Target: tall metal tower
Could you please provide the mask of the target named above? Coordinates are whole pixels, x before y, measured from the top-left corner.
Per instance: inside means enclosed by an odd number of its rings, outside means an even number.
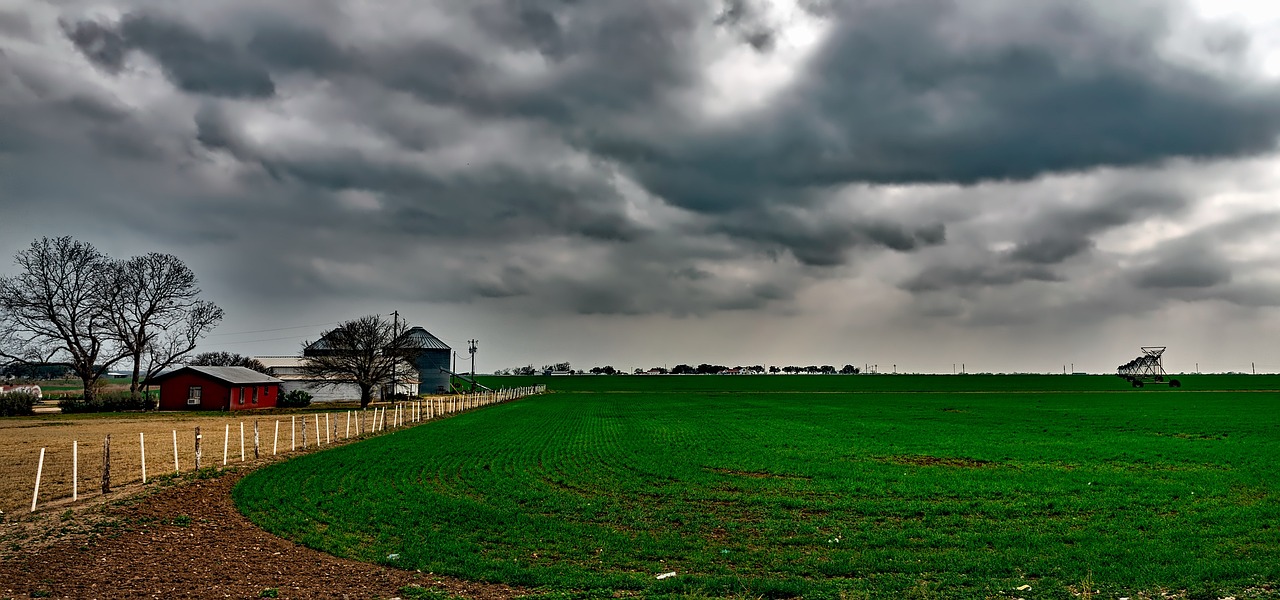
[[[470,374],[474,379],[475,373],[475,367],[474,362],[477,349],[478,340],[474,339],[468,340],[469,346],[468,350],[471,357],[471,365]]]

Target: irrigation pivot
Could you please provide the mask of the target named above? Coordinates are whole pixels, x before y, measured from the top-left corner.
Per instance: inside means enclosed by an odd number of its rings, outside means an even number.
[[[1134,388],[1141,388],[1148,383],[1165,384],[1172,388],[1177,388],[1182,385],[1179,380],[1168,378],[1162,364],[1162,356],[1167,348],[1162,346],[1158,347],[1141,347],[1142,355],[1118,367],[1117,375],[1123,379],[1129,381]]]

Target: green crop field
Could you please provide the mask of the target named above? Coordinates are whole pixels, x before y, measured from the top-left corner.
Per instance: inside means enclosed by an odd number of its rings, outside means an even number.
[[[545,381],[556,393],[487,408],[265,468],[245,478],[235,490],[236,505],[253,520],[273,532],[337,555],[480,580],[500,581],[537,588],[548,597],[618,595],[718,597],[1133,598],[1169,592],[1197,598],[1280,597],[1280,399],[1280,378],[1268,376],[1187,376],[1182,389],[1132,389],[1113,376],[586,376],[487,379],[512,385]]]

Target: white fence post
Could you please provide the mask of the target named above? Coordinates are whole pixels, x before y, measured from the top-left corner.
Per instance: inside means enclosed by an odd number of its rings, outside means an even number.
[[[325,424],[326,432],[325,434],[326,444],[330,444],[332,443],[330,435],[330,417],[329,413],[325,413]]]
[[[296,451],[296,414],[291,417],[291,452]]]
[[[45,448],[41,448],[33,495],[31,506],[31,513],[36,510],[38,495],[42,474],[45,452]]]
[[[78,441],[73,441],[73,502],[78,500]]]
[[[240,445],[241,461],[244,462],[246,457],[245,452],[244,422],[240,422]]]
[[[141,470],[143,484],[145,484],[147,480],[146,475],[145,450],[145,440],[144,433],[140,431],[140,448]]]
[[[279,428],[279,420],[275,420],[275,433],[273,439],[273,456],[277,455],[278,432]]]
[[[172,433],[173,443],[173,450],[175,470],[175,475],[180,473],[179,459],[178,450],[178,445],[177,440],[176,429],[174,429]]]
[[[344,438],[350,440],[351,411],[349,409],[346,413],[346,419],[345,434]]]
[[[225,425],[224,434],[224,455],[223,466],[226,466],[228,461],[229,439],[229,423]]]

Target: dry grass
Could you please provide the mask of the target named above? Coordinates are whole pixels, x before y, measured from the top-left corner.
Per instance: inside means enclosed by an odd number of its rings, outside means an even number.
[[[297,410],[247,411],[241,414],[215,413],[122,413],[106,415],[67,415],[55,414],[0,419],[0,509],[5,517],[21,516],[29,512],[41,447],[45,452],[38,507],[67,503],[72,496],[73,442],[78,442],[78,494],[81,501],[101,498],[103,440],[111,435],[111,489],[142,483],[142,455],[139,434],[144,436],[148,479],[174,474],[174,437],[176,432],[178,470],[185,473],[195,470],[195,427],[202,429],[202,466],[222,466],[225,440],[229,465],[242,462],[240,428],[244,427],[244,461],[253,462],[253,439],[255,422],[259,428],[260,460],[271,460],[274,441],[278,458],[291,454],[291,424],[296,419],[295,441],[297,452],[302,452],[302,418],[306,418],[306,444],[315,449],[317,414],[320,419],[320,438],[325,438],[325,414],[329,415],[329,442],[336,443],[346,436],[346,412],[355,406],[328,406]],[[357,433],[357,417],[352,417],[351,436]],[[279,422],[279,438],[275,438],[275,423]]]

